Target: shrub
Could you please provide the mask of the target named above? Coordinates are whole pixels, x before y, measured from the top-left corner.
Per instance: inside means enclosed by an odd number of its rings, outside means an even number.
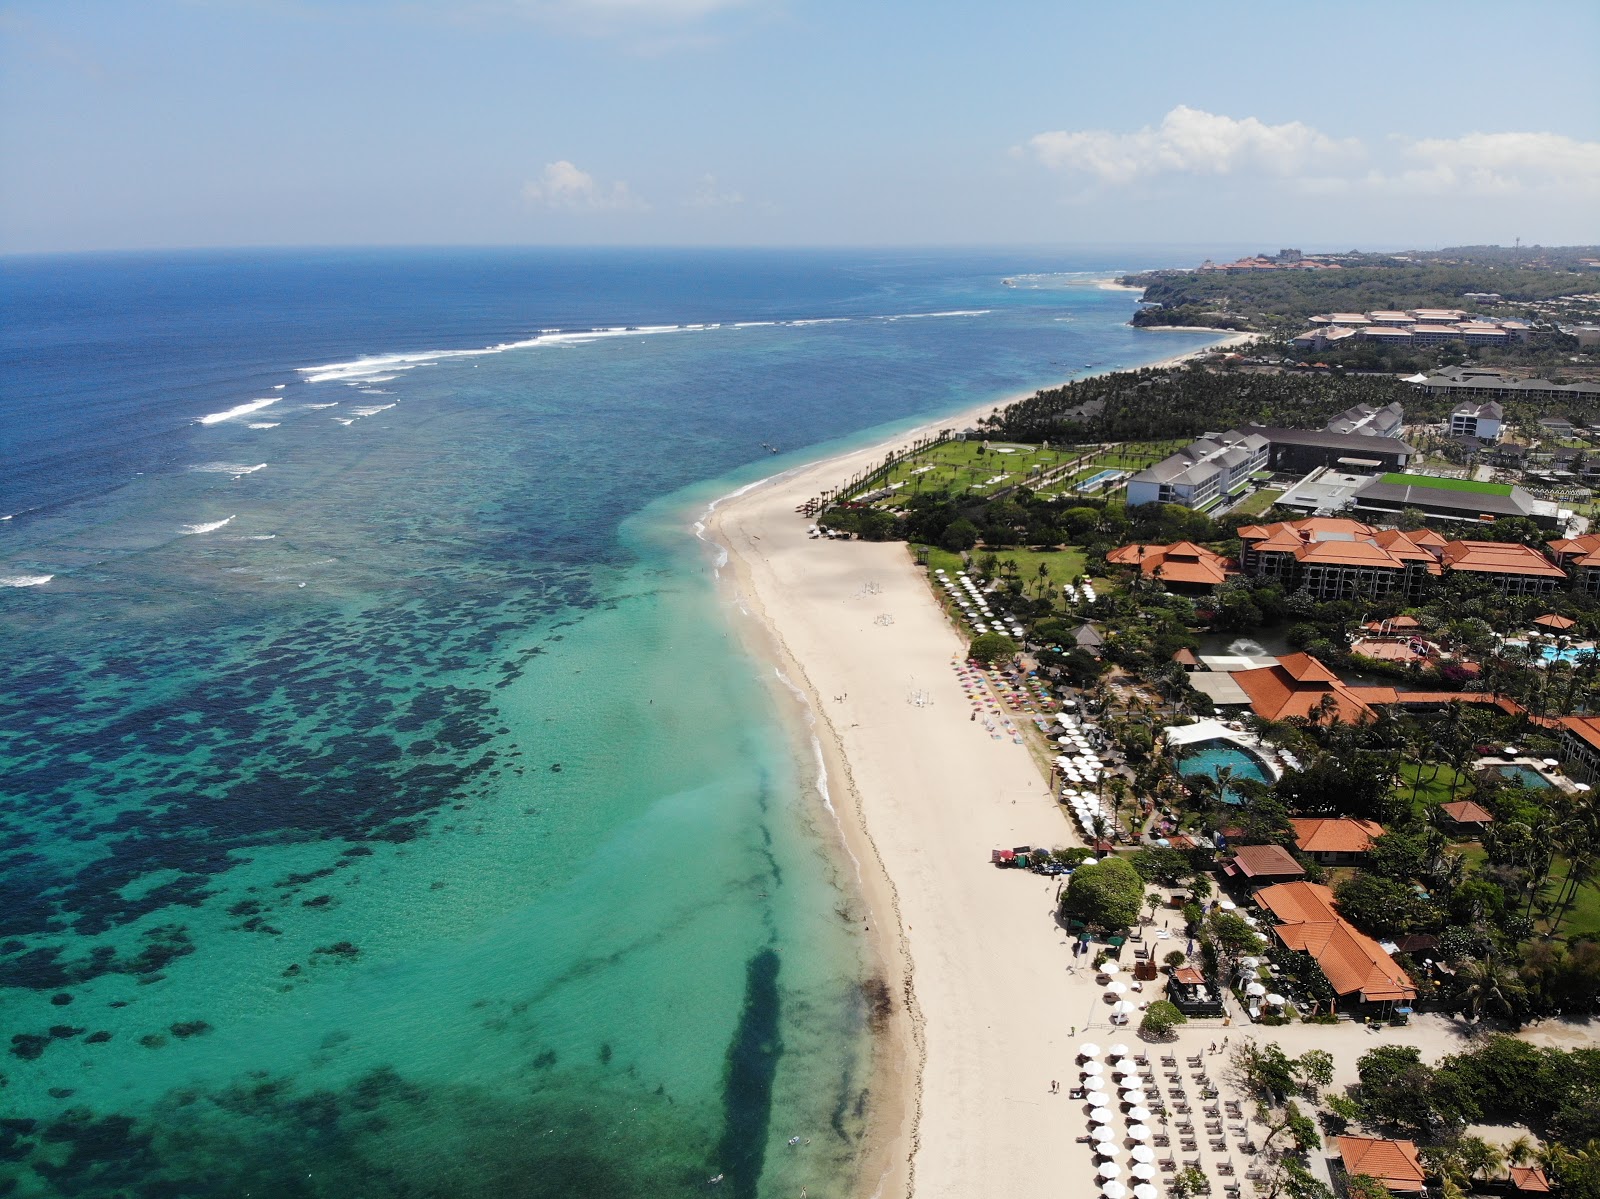
[[[1187,1022],[1187,1017],[1172,1003],[1162,1000],[1151,1002],[1139,1027],[1140,1033],[1154,1039],[1164,1039],[1170,1035],[1175,1027]]]

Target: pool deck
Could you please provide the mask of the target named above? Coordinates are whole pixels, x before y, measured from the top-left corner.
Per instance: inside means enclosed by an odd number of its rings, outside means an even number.
[[[1570,793],[1576,793],[1577,785],[1563,773],[1559,766],[1545,766],[1543,759],[1525,755],[1508,756],[1500,755],[1489,755],[1475,759],[1472,768],[1472,772],[1491,771],[1498,773],[1508,767],[1523,767],[1536,773],[1552,787]]]
[[[1226,723],[1212,719],[1203,719],[1191,724],[1167,726],[1163,731],[1166,750],[1176,753],[1191,745],[1213,740],[1229,742],[1260,760],[1274,783],[1280,780],[1286,768],[1276,751],[1263,742],[1252,732],[1236,722]]]

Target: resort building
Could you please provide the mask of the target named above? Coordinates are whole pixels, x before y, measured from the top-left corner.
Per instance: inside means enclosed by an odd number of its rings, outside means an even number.
[[[1111,551],[1106,555],[1107,562],[1116,565],[1137,566],[1144,577],[1178,591],[1208,591],[1238,572],[1232,560],[1191,542],[1181,542],[1168,545],[1126,545]]]
[[[1586,534],[1576,538],[1554,540],[1547,543],[1552,556],[1570,575],[1576,589],[1589,594],[1600,593],[1600,534]]]
[[[1509,1181],[1517,1192],[1532,1194],[1549,1193],[1552,1188],[1542,1168],[1537,1166],[1509,1166],[1508,1171]]]
[[[1226,497],[1243,491],[1252,475],[1267,468],[1269,444],[1260,434],[1235,431],[1218,434],[1209,434],[1176,453],[1131,477],[1126,485],[1126,503],[1129,507],[1153,502],[1177,504],[1202,511]]]
[[[1388,1140],[1340,1135],[1334,1139],[1345,1175],[1349,1177],[1364,1175],[1375,1179],[1391,1192],[1397,1194],[1422,1194],[1426,1188],[1426,1175],[1414,1143],[1407,1140]]]
[[[1320,884],[1298,881],[1262,888],[1255,893],[1255,901],[1278,921],[1271,931],[1286,948],[1308,954],[1316,961],[1338,998],[1348,1003],[1375,1004],[1406,1004],[1415,999],[1417,991],[1410,977],[1375,940],[1351,926],[1335,909],[1332,889]]]
[[[1600,717],[1584,716],[1568,716],[1560,719],[1562,757],[1566,773],[1575,780],[1593,784],[1600,775]]]
[[[1294,653],[1281,658],[1272,666],[1234,672],[1231,679],[1246,693],[1253,711],[1265,719],[1276,721],[1292,718],[1331,722],[1361,723],[1373,718],[1374,709],[1316,658],[1304,653]]]
[[[1372,821],[1346,817],[1336,818],[1294,818],[1290,822],[1295,834],[1297,848],[1315,862],[1325,865],[1345,865],[1358,862],[1364,858],[1375,840],[1384,834],[1384,827]]]
[[[1404,419],[1403,407],[1397,402],[1393,402],[1377,410],[1365,403],[1357,404],[1330,420],[1326,426],[1326,431],[1338,434],[1362,434],[1389,438],[1398,437],[1403,427]]]
[[[1223,868],[1224,875],[1255,883],[1280,883],[1304,878],[1305,870],[1286,849],[1276,844],[1239,846],[1234,852],[1231,860]]]
[[[1554,530],[1561,524],[1562,516],[1557,503],[1537,499],[1521,487],[1464,480],[1405,474],[1388,474],[1374,478],[1353,494],[1352,504],[1355,509],[1382,517],[1392,517],[1407,508],[1415,508],[1429,515],[1446,519],[1479,522],[1514,516],[1525,517]]]
[[[1561,588],[1567,583],[1567,573],[1530,547],[1517,543],[1477,541],[1454,541],[1446,544],[1441,551],[1441,561],[1448,571],[1478,576],[1493,585],[1498,592],[1507,595],[1549,594]]]
[[[1440,369],[1416,381],[1415,385],[1434,395],[1496,399],[1523,399],[1544,403],[1569,398],[1591,401],[1600,396],[1600,383],[1555,384],[1543,379],[1518,379],[1497,368],[1469,365]]]
[[[1482,441],[1498,442],[1503,426],[1503,408],[1497,401],[1489,400],[1479,402],[1465,401],[1455,407],[1449,418],[1449,435],[1454,436],[1473,436]]]
[[[1379,531],[1359,521],[1340,518],[1315,517],[1304,520],[1238,528],[1237,533],[1243,545],[1241,560],[1243,574],[1280,581],[1287,590],[1307,589],[1314,598],[1323,600],[1418,595],[1427,579],[1442,572],[1435,553],[1445,540],[1432,532],[1408,534],[1392,530]]]
[[[1272,470],[1305,472],[1321,467],[1345,466],[1370,471],[1404,469],[1416,451],[1398,438],[1360,432],[1352,433],[1259,426],[1248,426],[1247,432],[1264,437],[1271,445],[1269,460]]]

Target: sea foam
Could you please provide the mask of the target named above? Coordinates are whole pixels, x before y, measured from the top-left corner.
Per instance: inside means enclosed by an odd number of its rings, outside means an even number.
[[[55,577],[49,573],[41,575],[18,575],[0,576],[0,586],[12,587],[16,588],[40,586],[49,582]]]
[[[225,526],[236,518],[236,513],[224,519],[212,522],[183,526],[183,535],[195,535],[209,533]]]
[[[249,414],[260,410],[278,402],[278,397],[270,397],[252,401],[222,412],[205,415],[198,418],[198,423],[205,425],[215,424]]]

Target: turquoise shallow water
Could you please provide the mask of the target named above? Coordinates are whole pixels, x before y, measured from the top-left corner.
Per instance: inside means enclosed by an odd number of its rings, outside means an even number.
[[[1123,326],[1130,302],[1067,274],[1022,296],[997,284],[1015,265],[961,259],[527,259],[495,270],[466,255],[377,261],[257,260],[12,264],[5,350],[8,416],[0,572],[8,686],[0,696],[0,1027],[6,1029],[0,1183],[16,1195],[617,1195],[698,1193],[719,1172],[725,1195],[840,1194],[854,1175],[871,1098],[858,924],[792,709],[733,640],[692,518],[709,500],[831,438],[847,441],[1062,372],[1173,353],[1204,339],[1141,339]],[[532,343],[501,353],[450,354],[500,340]]]
[[[1260,782],[1271,782],[1271,776],[1255,755],[1227,741],[1217,740],[1198,743],[1178,761],[1179,772],[1186,775],[1203,775],[1215,778],[1220,769],[1230,769],[1232,778],[1248,779]],[[1238,804],[1242,799],[1232,787],[1224,789],[1224,802]]]

